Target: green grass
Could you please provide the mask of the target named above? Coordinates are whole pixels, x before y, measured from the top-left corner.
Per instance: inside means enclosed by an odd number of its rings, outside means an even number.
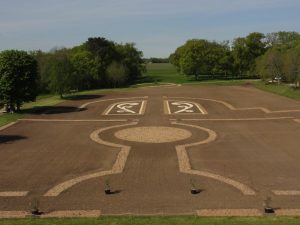
[[[168,63],[151,63],[153,64],[148,64],[146,65],[147,71],[144,75],[144,76],[139,83],[175,83],[179,84],[189,82],[191,81],[185,75],[178,73],[176,69],[172,64]]]
[[[114,89],[102,89],[85,91],[72,94],[66,95],[64,99],[62,99],[57,95],[44,95],[38,96],[35,102],[25,103],[22,107],[22,109],[20,113],[16,113],[12,114],[7,113],[0,115],[0,127],[12,122],[13,122],[26,116],[43,107],[52,106],[56,105],[65,101],[66,100],[74,100],[79,96],[85,95],[100,94],[104,94],[109,92],[120,91],[130,91],[135,89],[133,88],[118,88]]]
[[[297,90],[287,85],[283,84],[271,84],[267,85],[263,82],[256,82],[255,85],[257,88],[262,90],[276,94],[287,97],[297,100],[300,100],[300,91],[299,89]]]
[[[150,64],[146,65],[147,70],[143,75],[142,79],[140,79],[139,83],[143,83],[141,84],[136,85],[136,87],[140,86],[157,85],[165,83],[187,84],[208,85],[237,85],[246,84],[244,83],[249,81],[247,80],[214,80],[196,81],[193,77],[189,77],[183,74],[180,74],[172,64],[168,63],[154,63]]]
[[[7,124],[15,121],[22,118],[27,114],[33,111],[37,108],[46,106],[50,106],[58,104],[64,101],[65,100],[61,99],[57,96],[51,96],[47,95],[45,96],[41,95],[43,96],[39,96],[35,102],[25,103],[23,107],[22,108],[23,112],[22,110],[20,113],[9,114],[9,113],[1,115],[0,116],[0,127]]]
[[[63,225],[300,225],[300,218],[284,217],[272,217],[256,218],[252,217],[244,218],[235,217],[219,218],[204,218],[189,216],[163,217],[123,217],[125,216],[117,217],[109,217],[105,216],[97,219],[14,219],[0,220],[0,225]]]
[[[300,90],[296,90],[288,86],[283,84],[279,85],[274,84],[266,85],[264,83],[257,80],[214,80],[196,81],[182,74],[178,73],[176,69],[172,64],[168,63],[154,63],[152,64],[147,64],[147,71],[144,75],[143,79],[141,79],[142,85],[136,85],[136,87],[141,86],[154,85],[158,85],[161,83],[176,83],[194,85],[211,85],[228,86],[243,85],[247,83],[253,84],[256,88],[283,96],[291,98],[296,100],[300,100]]]

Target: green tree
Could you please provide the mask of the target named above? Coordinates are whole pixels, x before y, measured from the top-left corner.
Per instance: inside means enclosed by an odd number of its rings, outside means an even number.
[[[284,44],[285,45],[289,45],[296,41],[300,40],[300,35],[298,32],[294,32],[278,31],[280,32],[275,32],[267,34],[266,37],[266,42],[268,47],[271,47],[276,45],[280,45]]]
[[[256,60],[256,70],[257,72],[263,80],[265,80],[269,79],[273,80],[276,78],[282,77],[284,76],[283,69],[283,57],[282,50],[279,48],[270,48],[264,55],[260,57]]]
[[[290,49],[288,50],[287,51],[284,56],[284,70],[286,77],[287,81],[294,83],[297,88],[299,86],[300,78],[300,45],[299,47]]]
[[[47,80],[48,78],[49,87],[52,92],[59,94],[61,98],[63,98],[63,94],[68,93],[75,87],[75,83],[76,79],[73,66],[70,59],[69,58],[68,54],[65,52],[58,51],[53,54],[49,59],[46,66]]]
[[[180,61],[180,59],[182,56],[183,51],[185,46],[181,46],[177,48],[175,52],[170,55],[169,59],[171,64],[172,64],[176,67],[178,72],[182,71],[181,70]]]
[[[212,42],[205,40],[199,39],[194,39],[188,41],[182,46],[176,49],[175,53],[171,54],[170,59],[171,63],[176,66],[179,71],[187,75],[195,76],[195,80],[199,79],[199,75],[211,75],[211,76],[230,73],[230,70],[232,70],[231,61],[231,56],[230,49],[227,42],[222,43]]]
[[[11,112],[18,111],[24,102],[34,101],[37,95],[37,82],[38,76],[37,63],[35,59],[30,55],[24,51],[11,50],[7,50],[0,53],[0,98],[1,100]]]
[[[136,48],[134,43],[126,43],[124,44],[118,44],[116,45],[116,49],[119,55],[119,59],[118,61],[126,67],[128,75],[127,81],[131,83],[132,83],[138,79],[146,69],[143,63],[144,63],[142,57],[143,57],[143,53]]]
[[[246,74],[250,74],[254,72],[255,70],[256,63],[255,62],[257,58],[258,57],[264,54],[266,50],[266,43],[264,39],[265,38],[264,34],[256,32],[252,32],[254,33],[250,33],[247,37],[243,38],[238,38],[234,40],[233,44],[232,53],[234,61],[234,66],[235,70],[239,75]]]
[[[115,43],[104,38],[98,37],[94,37],[96,38],[88,38],[88,41],[84,43],[85,48],[92,54],[92,56],[96,63],[95,66],[96,66],[95,70],[97,71],[97,80],[98,86],[103,86],[104,88],[107,84],[106,71],[108,66],[114,61],[118,61],[120,60],[120,56],[116,49]]]
[[[112,62],[108,67],[106,72],[108,80],[112,87],[117,88],[115,87],[119,87],[125,84],[126,84],[128,77],[128,68],[126,68],[126,66],[120,63],[116,62]]]
[[[43,52],[40,50],[36,51],[32,51],[31,54],[35,59],[37,61],[38,67],[38,92],[41,93],[48,93],[50,92],[49,88],[48,79],[46,71],[46,66],[48,62],[50,57],[51,57],[51,53],[47,53]]]
[[[98,83],[97,64],[96,60],[93,57],[92,53],[88,51],[82,46],[74,47],[71,51],[70,59],[74,70],[75,83],[74,84],[77,90],[86,90],[98,87]]]

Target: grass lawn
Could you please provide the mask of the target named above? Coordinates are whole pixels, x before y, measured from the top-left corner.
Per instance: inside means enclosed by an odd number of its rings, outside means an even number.
[[[0,116],[0,126],[2,126],[11,122],[13,122],[23,117],[28,113],[38,107],[50,106],[55,105],[64,101],[65,100],[61,99],[57,96],[48,96],[50,95],[43,96],[44,95],[37,97],[37,98],[36,102],[32,102],[24,104],[24,105],[22,108],[23,111],[19,113],[9,114],[9,113],[1,115]]]
[[[287,85],[283,84],[273,84],[265,85],[265,83],[263,82],[256,82],[255,84],[255,88],[256,87],[259,89],[273,93],[287,97],[297,100],[300,100],[300,89],[296,90],[293,88]]]
[[[300,90],[296,90],[284,84],[280,85],[275,84],[265,85],[265,83],[257,80],[214,80],[196,81],[182,74],[178,73],[176,69],[172,64],[168,63],[153,63],[151,64],[147,64],[147,71],[144,75],[143,79],[141,79],[141,82],[146,83],[146,82],[151,83],[150,85],[157,85],[160,83],[176,83],[194,85],[218,85],[225,86],[240,85],[244,85],[245,83],[249,83],[253,84],[257,88],[266,91],[274,93],[280,95],[298,100],[300,100]],[[147,86],[147,84],[143,84],[143,86]]]
[[[235,217],[219,218],[203,218],[190,216],[162,217],[123,217],[125,216],[117,217],[108,217],[104,216],[97,219],[16,219],[0,220],[0,225],[63,225],[300,225],[300,218],[284,217],[270,217],[256,218],[252,217],[244,218]]]
[[[143,78],[138,82],[140,83],[176,83],[178,84],[190,82],[189,78],[184,75],[179,73],[173,65],[169,63],[154,63],[150,64],[146,65],[147,70],[144,74]]]
[[[22,106],[21,110],[22,109],[20,113],[9,114],[7,113],[0,115],[0,127],[17,120],[22,118],[27,115],[42,107],[53,106],[63,102],[66,100],[74,99],[78,96],[84,95],[99,94],[106,92],[119,91],[130,91],[135,89],[133,88],[118,88],[116,89],[106,89],[92,90],[80,92],[68,95],[66,95],[64,99],[62,99],[57,95],[44,95],[38,96],[35,102],[26,103]]]

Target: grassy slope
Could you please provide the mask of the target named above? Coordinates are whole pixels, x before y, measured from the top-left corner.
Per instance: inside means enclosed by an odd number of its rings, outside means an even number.
[[[57,96],[39,96],[36,102],[33,102],[24,104],[24,105],[22,109],[26,109],[28,111],[32,110],[37,107],[50,106],[55,105],[64,101],[65,100],[61,99]],[[25,113],[24,112],[22,113],[6,114],[0,115],[0,126],[2,126],[9,123],[21,118],[24,117]]]
[[[270,92],[287,97],[297,100],[300,100],[300,90],[296,90],[293,88],[289,86],[281,84],[281,85],[274,84],[266,85],[262,82],[259,82],[255,83],[255,86],[260,89],[266,91]]]
[[[183,83],[190,82],[188,78],[185,76],[177,72],[176,68],[171,64],[167,63],[155,63],[151,64],[147,64],[146,68],[148,69],[144,75],[144,79],[141,80],[141,82],[158,83],[156,82],[163,83]]]
[[[128,91],[135,90],[132,88],[123,89],[125,88],[121,89],[111,89],[95,90],[85,91],[66,96],[66,99],[61,99],[59,96],[55,95],[46,95],[38,96],[36,101],[34,102],[29,103],[25,103],[23,107],[22,106],[22,111],[19,113],[10,114],[6,114],[0,115],[0,127],[5,125],[11,122],[13,122],[21,118],[22,118],[31,112],[40,107],[51,106],[53,106],[63,102],[67,99],[77,98],[76,97],[76,96],[92,94],[100,94],[105,92],[118,91],[122,90],[123,91]]]
[[[123,217],[101,217],[98,219],[30,219],[0,220],[0,225],[59,225],[57,224],[64,225],[242,225],[299,225],[300,221],[300,218],[283,217],[275,218],[271,217],[259,218],[250,218],[252,217],[244,218],[233,218],[229,217],[225,218],[202,218],[190,216],[158,217]]]

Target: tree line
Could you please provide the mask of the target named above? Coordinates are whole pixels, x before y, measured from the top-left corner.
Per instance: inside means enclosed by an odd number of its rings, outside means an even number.
[[[197,80],[203,77],[217,78],[258,77],[265,79],[273,78],[279,76],[285,80],[294,82],[295,78],[299,79],[299,48],[300,34],[296,32],[281,32],[283,31],[266,34],[255,32],[251,33],[245,37],[240,37],[235,39],[231,42],[229,41],[219,42],[200,39],[195,39],[189,40],[183,45],[177,48],[175,52],[171,54],[169,58],[171,63],[182,73],[189,76],[193,76]]]
[[[81,45],[70,48],[53,49],[49,52],[37,51],[28,52],[16,50],[8,50],[0,52],[0,102],[5,105],[11,111],[19,110],[23,102],[33,101],[38,94],[45,93],[58,93],[62,98],[64,94],[74,91],[78,91],[101,88],[119,87],[134,83],[142,74],[145,69],[142,57],[143,53],[137,49],[133,43],[116,43],[101,37],[90,38]]]

